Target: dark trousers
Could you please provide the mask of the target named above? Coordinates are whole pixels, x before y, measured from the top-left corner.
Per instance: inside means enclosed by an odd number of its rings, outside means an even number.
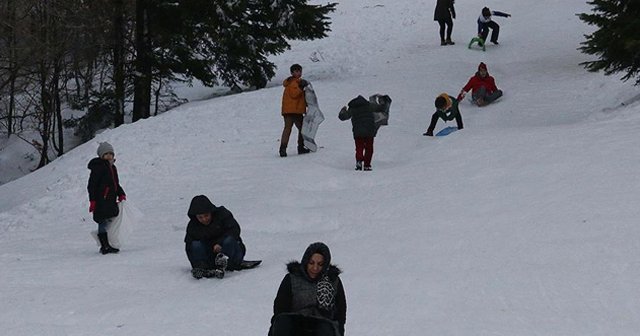
[[[269,334],[269,336],[336,336],[336,329],[332,323],[328,320],[292,314],[280,314],[274,318]]]
[[[303,114],[283,114],[284,123],[284,127],[281,138],[280,145],[285,148],[288,146],[289,140],[292,130],[294,124],[298,130],[298,139],[297,141],[298,147],[303,147],[304,143],[301,131],[303,120]]]
[[[481,30],[481,36],[484,41],[487,39],[490,27],[492,29],[491,40],[493,42],[497,42],[499,34],[499,25],[493,21],[491,21],[485,24],[484,24]]]
[[[427,130],[428,133],[433,133],[434,130],[436,125],[439,118],[439,114],[440,113],[436,112],[432,115],[430,124]],[[463,125],[462,118],[460,113],[458,113],[455,118],[457,125],[458,129],[462,129]]]
[[[451,18],[447,18],[449,19],[441,19],[437,21],[440,27],[439,33],[440,35],[441,41],[445,41],[445,28],[446,30],[446,40],[451,40],[452,29],[453,27],[453,22]]]
[[[207,268],[213,268],[215,264],[215,257],[216,253],[213,252],[213,242],[195,240],[186,245],[186,253],[192,267]],[[244,258],[244,251],[240,242],[231,236],[227,236],[219,243],[222,248],[221,253],[225,254],[229,259],[228,261],[230,268],[238,267]]]
[[[364,161],[364,166],[366,167],[371,166],[371,162],[374,148],[373,149],[374,141],[374,137],[354,137],[355,145],[355,155],[356,161]]]
[[[502,92],[501,90],[497,90],[493,92],[489,95],[485,87],[481,87],[478,89],[473,91],[472,96],[472,98],[475,102],[479,99],[483,99],[486,104],[490,103],[501,97],[503,93]]]

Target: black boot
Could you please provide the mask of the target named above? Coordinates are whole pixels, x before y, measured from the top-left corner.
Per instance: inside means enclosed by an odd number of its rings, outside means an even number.
[[[279,153],[280,157],[287,157],[286,146],[281,146],[279,150]]]
[[[300,154],[306,154],[310,152],[310,150],[303,146],[301,146],[299,145],[297,149],[299,155]]]
[[[101,245],[100,251],[103,255],[105,254],[114,253],[118,253],[120,249],[113,248],[115,247],[110,246],[108,239],[107,233],[105,232],[103,233],[98,233],[98,237]]]

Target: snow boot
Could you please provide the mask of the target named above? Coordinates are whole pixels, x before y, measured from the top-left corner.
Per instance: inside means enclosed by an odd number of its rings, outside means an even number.
[[[228,265],[228,256],[222,253],[218,253],[215,258],[214,264],[215,262],[215,268],[220,269],[224,271],[227,269]]]
[[[454,42],[449,38],[444,42],[448,45],[455,45],[455,42]]]
[[[368,165],[370,166],[364,166],[364,171],[372,171],[372,166]]]
[[[297,150],[298,152],[298,154],[306,154],[310,152],[310,150],[303,146],[298,146]]]
[[[98,237],[101,245],[100,252],[103,255],[111,253],[118,253],[120,249],[113,248],[115,247],[110,246],[108,239],[107,233],[105,232],[103,233],[98,233]]]
[[[280,157],[287,157],[286,146],[280,146],[279,153]]]
[[[355,170],[360,171],[363,169],[363,162],[361,161],[357,161],[356,163]]]

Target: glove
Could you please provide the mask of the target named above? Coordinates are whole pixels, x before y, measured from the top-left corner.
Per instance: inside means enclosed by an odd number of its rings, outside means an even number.
[[[90,201],[89,212],[91,213],[95,210],[96,206],[96,201]]]
[[[299,81],[298,86],[301,90],[305,90],[303,89],[308,85],[308,81],[307,81],[303,79]]]
[[[121,202],[126,200],[126,195],[123,194],[123,195],[118,196],[118,201]]]
[[[465,97],[466,93],[467,92],[461,91],[458,96],[457,99],[458,100],[460,101],[461,100]]]

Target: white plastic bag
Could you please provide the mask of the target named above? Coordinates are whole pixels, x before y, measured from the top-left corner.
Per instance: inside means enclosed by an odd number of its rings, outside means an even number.
[[[140,220],[141,216],[140,212],[126,201],[118,202],[119,213],[107,227],[107,234],[109,242],[111,246],[119,249],[128,238],[130,236],[134,226]],[[98,235],[97,237],[98,231],[96,229],[90,233],[94,237],[99,247],[100,245]]]

